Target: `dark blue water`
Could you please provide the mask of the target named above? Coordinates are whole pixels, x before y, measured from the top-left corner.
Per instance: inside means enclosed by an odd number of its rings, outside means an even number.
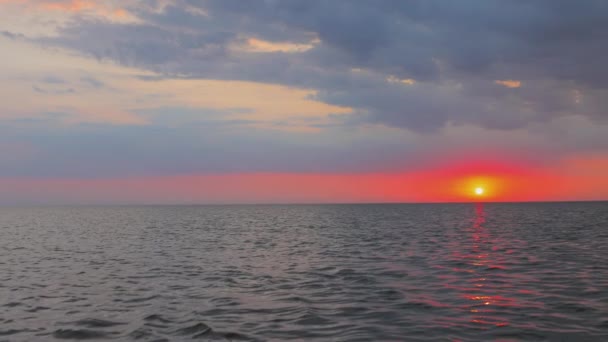
[[[519,204],[240,206],[80,208],[0,208],[0,341],[37,341],[79,339],[131,341],[250,340],[378,341],[383,340],[429,341],[450,340],[608,341],[608,203],[558,203],[550,204]]]

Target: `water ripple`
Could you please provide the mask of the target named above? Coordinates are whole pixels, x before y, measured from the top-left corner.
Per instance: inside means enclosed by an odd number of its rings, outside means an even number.
[[[362,341],[513,340],[608,341],[608,203],[556,203],[552,204],[261,206],[53,208],[0,209],[0,340],[20,341],[57,340],[177,341],[202,340],[223,341],[308,340]]]

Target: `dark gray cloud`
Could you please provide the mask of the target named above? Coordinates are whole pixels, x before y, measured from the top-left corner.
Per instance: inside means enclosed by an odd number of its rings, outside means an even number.
[[[12,32],[8,31],[0,31],[0,34],[5,37],[12,40],[23,39],[26,37],[22,34]]]
[[[89,76],[84,76],[80,78],[80,81],[89,86],[94,88],[99,89],[105,87],[105,83],[93,77]]]
[[[42,79],[43,84],[44,83],[51,84],[65,84],[66,82],[65,80],[59,77],[55,76],[48,76]]]
[[[299,29],[317,33],[324,43],[347,53],[356,64],[401,74],[400,76],[418,76],[422,78],[434,78],[439,71],[432,63],[433,57],[455,72],[487,72],[498,78],[513,77],[511,72],[519,69],[500,71],[498,67],[505,62],[529,71],[537,69],[538,76],[557,77],[585,83],[608,85],[606,68],[598,72],[594,67],[603,64],[603,56],[597,54],[598,50],[606,50],[605,44],[599,44],[608,37],[608,5],[605,1],[586,0],[575,2],[564,0],[510,1],[490,0],[481,2],[473,0],[450,2],[435,0],[416,0],[342,1],[324,0],[250,1],[246,7],[239,0],[211,0],[203,2],[187,1],[192,5],[198,5],[213,12],[237,15],[241,18],[256,18],[266,25],[276,22]],[[583,61],[593,64],[588,68]]]
[[[33,84],[32,88],[34,91],[40,94],[50,94],[54,95],[71,94],[76,93],[76,92],[73,88],[55,87],[41,87]]]
[[[143,22],[125,24],[80,18],[60,30],[59,36],[43,39],[43,43],[63,46],[100,58],[155,71],[166,77],[233,79],[282,84],[317,89],[319,93],[316,99],[331,104],[353,107],[354,113],[350,121],[377,123],[424,132],[436,130],[448,124],[474,124],[491,129],[515,129],[569,115],[583,115],[594,120],[606,120],[606,97],[608,93],[608,68],[605,64],[608,46],[608,2],[600,0],[568,1],[564,0],[502,1],[376,0],[349,1],[329,0],[210,0],[204,1],[176,0],[159,12],[143,6],[129,8]],[[269,53],[234,52],[234,44],[243,43],[245,36],[276,42],[306,43],[318,37],[319,41],[313,49],[298,53],[273,52]],[[517,80],[522,85],[516,89],[497,84],[495,80]],[[387,78],[417,80],[414,85],[388,81]]]

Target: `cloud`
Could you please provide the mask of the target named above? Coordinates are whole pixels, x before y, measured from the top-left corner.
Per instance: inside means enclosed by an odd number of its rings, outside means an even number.
[[[152,108],[191,108],[199,113],[202,121],[210,110],[222,111],[223,116],[216,119],[234,122],[247,122],[258,127],[262,126],[285,130],[314,130],[319,128],[313,125],[324,123],[328,113],[339,115],[349,113],[350,108],[329,105],[313,100],[315,90],[239,81],[187,79],[169,79],[138,69],[130,69],[77,56],[70,52],[32,47],[24,42],[6,42],[7,63],[0,66],[0,75],[12,85],[3,89],[4,99],[2,116],[17,112],[35,116],[48,111],[71,113],[72,118],[68,122],[73,124],[80,122],[101,122],[103,115],[107,112],[107,122],[113,124],[144,124],[145,120],[136,119],[137,114]],[[182,117],[168,111],[164,120],[170,126],[172,120],[180,121]]]
[[[9,31],[1,31],[0,33],[3,36],[12,40],[21,39],[25,38],[25,36],[21,34],[14,33]]]
[[[261,53],[278,52],[292,53],[301,52],[307,51],[314,48],[314,44],[318,43],[318,41],[312,41],[307,44],[301,44],[286,42],[274,42],[262,40],[254,38],[245,39],[243,43],[234,47],[238,50],[241,50],[249,52],[257,52]]]
[[[36,85],[35,85],[31,88],[36,92],[42,94],[53,94],[57,95],[70,94],[76,93],[76,91],[72,88],[42,88]]]
[[[386,78],[387,82],[392,83],[400,83],[410,85],[412,85],[416,83],[414,79],[409,78],[405,79],[400,79],[396,77],[391,75]]]
[[[602,58],[608,51],[602,42],[608,31],[608,25],[604,19],[608,12],[606,2],[589,0],[574,6],[562,1],[511,2],[493,1],[464,1],[456,5],[432,0],[406,2],[383,0],[372,3],[341,1],[257,1],[209,0],[205,1],[177,1],[161,9],[133,5],[129,8],[141,22],[127,24],[81,18],[61,29],[58,36],[44,39],[43,43],[67,47],[103,59],[111,59],[125,65],[143,68],[171,77],[254,81],[315,89],[322,95],[314,97],[329,104],[353,107],[360,120],[424,132],[436,130],[450,123],[473,123],[489,128],[516,129],[549,118],[580,114],[599,120],[603,116],[588,105],[607,95],[608,75]],[[590,95],[586,105],[576,101],[573,96],[554,98],[545,89],[565,93],[577,90]],[[488,93],[489,83],[503,86]],[[531,83],[544,83],[544,87],[527,87]],[[526,83],[525,91],[511,91]]]
[[[80,78],[80,81],[91,87],[99,89],[99,88],[103,88],[105,85],[105,83],[93,77],[89,76],[85,76]]]
[[[43,84],[44,83],[51,84],[64,84],[66,83],[65,80],[55,76],[48,76],[42,79]]]
[[[496,84],[504,86],[508,88],[517,88],[521,87],[521,81],[511,80],[496,80],[495,82]]]
[[[0,6],[8,6],[6,5],[20,6],[30,11],[62,12],[68,14],[91,14],[108,18],[109,19],[123,20],[132,19],[130,13],[124,8],[120,6],[121,2],[112,0],[108,1],[76,0],[0,0]]]

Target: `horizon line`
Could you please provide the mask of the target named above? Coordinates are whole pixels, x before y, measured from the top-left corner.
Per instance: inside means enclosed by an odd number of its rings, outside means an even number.
[[[183,207],[206,206],[278,206],[282,205],[289,206],[303,206],[326,205],[407,205],[430,204],[522,204],[545,203],[597,203],[608,202],[608,199],[592,200],[539,200],[517,201],[451,201],[391,202],[242,202],[220,203],[83,203],[79,204],[73,203],[42,203],[0,204],[0,208],[31,207],[149,207],[168,206]]]

